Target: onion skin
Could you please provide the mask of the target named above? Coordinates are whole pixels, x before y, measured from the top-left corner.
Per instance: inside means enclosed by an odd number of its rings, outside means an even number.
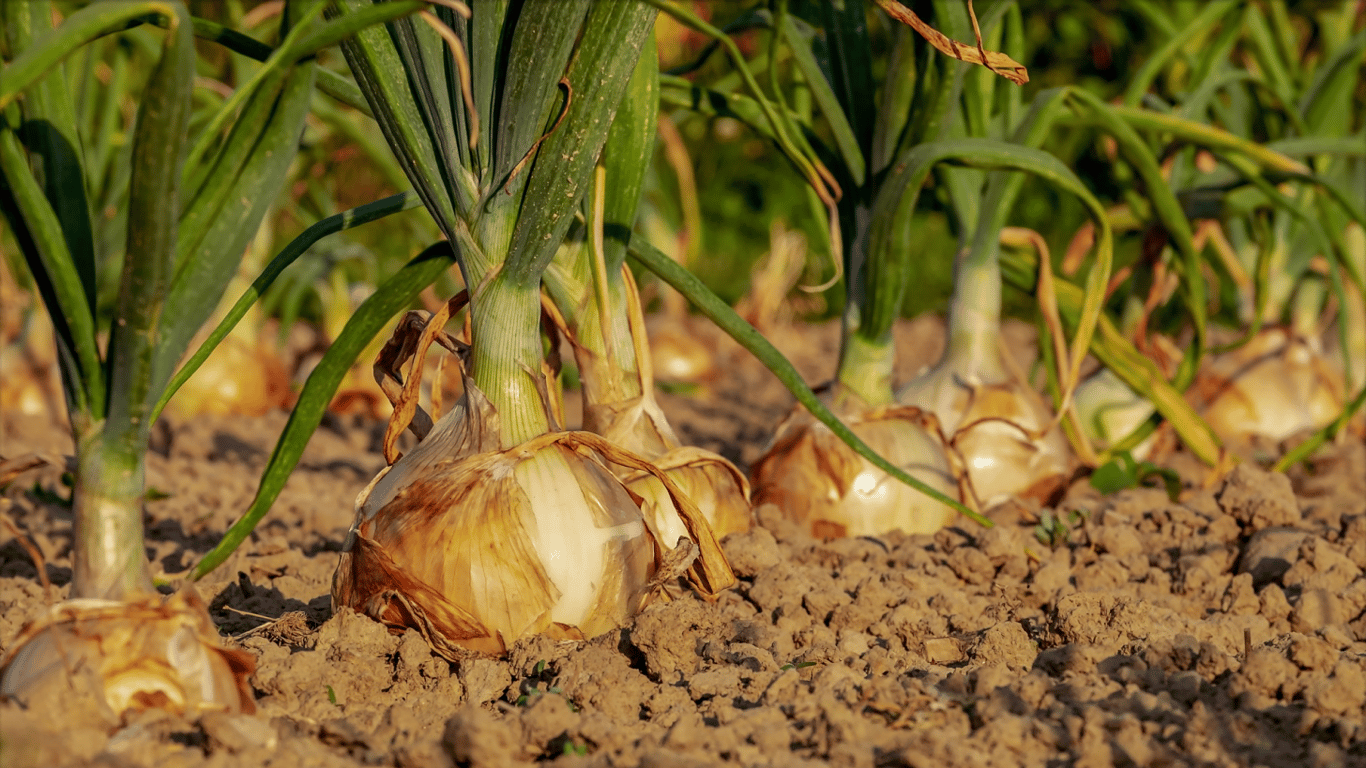
[[[652,320],[649,329],[650,351],[653,361],[654,378],[665,383],[684,384],[694,384],[709,381],[717,375],[715,351],[688,331],[685,324],[674,322],[667,324]]]
[[[466,396],[413,451],[379,474],[357,499],[357,521],[345,546],[332,588],[334,605],[351,607],[397,630],[415,627],[439,654],[453,660],[473,654],[501,655],[517,639],[542,632],[561,638],[590,638],[622,625],[641,608],[652,592],[659,549],[635,501],[596,454],[578,443],[577,433],[550,433],[505,451],[488,449],[498,444],[497,414],[476,387],[467,382]]]
[[[264,344],[250,344],[232,335],[224,338],[202,365],[175,394],[166,406],[169,412],[183,419],[203,414],[260,416],[288,402],[290,391],[288,375],[278,357]]]
[[[1052,425],[1052,415],[1035,391],[1006,377],[996,383],[985,383],[975,378],[944,375],[950,369],[941,367],[908,385],[898,393],[898,401],[930,411],[939,419],[951,450],[966,471],[967,488],[962,501],[988,510],[1016,496],[1047,502],[1063,491],[1071,473],[1070,451],[1060,429]]]
[[[1081,382],[1075,390],[1074,401],[1087,437],[1102,449],[1121,440],[1143,424],[1156,410],[1152,403],[1136,393],[1107,368],[1102,368]],[[1154,434],[1147,437],[1130,451],[1131,456],[1141,461],[1149,457],[1156,442]]]
[[[1236,454],[1244,457],[1253,456],[1300,432],[1322,428],[1341,415],[1346,402],[1345,387],[1341,374],[1320,351],[1317,341],[1279,327],[1263,330],[1245,345],[1212,360],[1202,370],[1191,390],[1191,399],[1219,438]]]
[[[248,679],[255,669],[254,657],[246,651],[224,647],[201,599],[190,590],[165,598],[155,594],[126,601],[79,599],[61,602],[21,632],[0,669],[0,695],[32,707],[53,706],[65,712],[74,699],[95,705],[96,717],[111,729],[120,726],[130,714],[157,708],[192,717],[210,711],[251,714],[256,710]]]
[[[674,448],[650,460],[677,485],[700,509],[717,540],[730,534],[748,531],[754,525],[749,482],[731,462],[716,454],[701,448],[684,446]],[[631,492],[641,497],[641,509],[662,545],[671,549],[680,537],[688,537],[689,533],[666,489],[653,475],[638,470],[620,474],[622,481]]]
[[[879,535],[896,528],[910,534],[934,532],[953,521],[957,511],[890,477],[857,454],[803,408],[796,409],[779,426],[772,445],[752,468],[756,505],[775,503],[789,518],[820,538]],[[939,442],[899,408],[875,410],[844,418],[850,429],[876,451],[917,478],[953,497],[958,491]]]

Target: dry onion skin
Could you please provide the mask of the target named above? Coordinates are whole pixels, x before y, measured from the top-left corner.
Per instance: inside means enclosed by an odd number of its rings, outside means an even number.
[[[648,460],[660,472],[670,478],[701,511],[716,539],[749,530],[754,522],[748,480],[728,459],[705,449],[683,445],[654,397],[657,352],[645,343],[646,327],[636,285],[628,270],[622,269],[622,284],[629,340],[633,346],[635,365],[633,370],[623,370],[610,355],[597,354],[580,343],[574,349],[584,383],[584,429],[603,436],[608,442]],[[616,473],[626,486],[641,499],[641,508],[663,547],[670,549],[681,538],[692,538],[670,494],[653,472],[627,468]]]
[[[251,714],[256,710],[247,679],[254,671],[254,659],[248,651],[224,648],[201,599],[189,590],[166,598],[156,595],[125,601],[74,599],[59,603],[21,632],[0,668],[0,696],[40,711],[70,711],[73,700],[96,706],[98,718],[111,728],[118,727],[131,714],[157,708],[192,717],[211,711]]]
[[[467,379],[464,397],[411,452],[380,473],[357,499],[357,519],[344,549],[332,588],[334,605],[351,607],[397,630],[407,627],[418,629],[437,652],[454,661],[471,653],[501,655],[515,640],[541,632],[562,639],[590,638],[621,626],[653,597],[661,580],[679,574],[660,571],[665,551],[634,498],[605,464],[614,447],[595,434],[553,431],[506,450],[499,450],[498,414],[481,392]],[[729,568],[695,506],[678,496],[675,486],[673,500],[682,510],[698,556],[677,566],[705,572],[695,580],[702,592],[713,594],[734,582]]]
[[[897,529],[910,534],[935,532],[952,521],[958,513],[953,509],[890,476],[860,456],[800,406],[780,424],[772,445],[752,468],[755,504],[775,503],[786,516],[820,538],[878,535]],[[875,451],[916,478],[950,496],[957,496],[957,486],[939,441],[903,408],[876,409],[844,418],[850,429]]]
[[[1053,423],[1051,411],[1034,390],[1010,378],[989,384],[975,378],[935,375],[949,369],[942,368],[910,383],[898,393],[898,401],[930,411],[938,418],[951,452],[958,458],[965,473],[967,490],[962,501],[988,510],[1017,496],[1044,502],[1054,497],[1064,489],[1071,472],[1071,454],[1061,430]]]
[[[754,525],[748,480],[731,462],[713,452],[690,446],[679,446],[650,461],[677,485],[680,491],[700,509],[717,540],[730,534],[748,531]],[[657,532],[660,542],[671,548],[681,537],[691,538],[670,494],[657,477],[648,472],[632,470],[619,474],[620,479],[629,490],[641,498],[641,511]]]
[[[1341,414],[1345,405],[1345,386],[1340,372],[1322,353],[1316,338],[1297,334],[1286,328],[1279,327],[1262,330],[1245,345],[1213,359],[1202,370],[1191,391],[1197,407],[1217,436],[1238,456],[1253,456],[1265,450],[1275,453],[1279,443],[1301,432],[1325,427]]]

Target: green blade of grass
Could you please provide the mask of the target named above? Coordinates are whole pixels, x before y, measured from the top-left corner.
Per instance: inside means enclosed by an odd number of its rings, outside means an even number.
[[[454,264],[454,254],[448,241],[442,241],[426,249],[385,282],[364,301],[310,375],[265,468],[257,493],[250,507],[230,528],[216,546],[195,564],[187,576],[189,581],[197,581],[217,567],[235,551],[269,510],[302,455],[309,439],[320,423],[328,405],[347,371],[376,335],[393,316],[411,304],[418,294]]]

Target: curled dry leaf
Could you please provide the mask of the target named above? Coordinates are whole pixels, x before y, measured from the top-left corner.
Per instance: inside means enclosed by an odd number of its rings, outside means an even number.
[[[155,594],[131,601],[76,599],[59,603],[21,632],[0,668],[0,695],[41,711],[71,711],[70,702],[94,703],[96,717],[110,728],[119,726],[126,715],[157,708],[192,716],[207,712],[252,713],[256,709],[247,679],[254,671],[254,658],[246,651],[224,648],[201,599],[190,589],[165,598]]]
[[[919,18],[915,13],[895,0],[875,0],[878,6],[895,19],[910,26],[941,53],[964,62],[982,65],[1017,85],[1023,85],[1029,81],[1027,68],[1004,53],[984,50],[975,13],[969,0],[968,7],[976,41],[976,47],[961,43],[944,35]]]
[[[585,386],[584,428],[603,437],[607,442],[647,460],[654,467],[650,470],[629,468],[618,470],[617,475],[642,501],[642,510],[664,548],[669,549],[682,537],[693,539],[669,492],[655,475],[662,473],[679,486],[680,491],[700,509],[715,539],[751,528],[753,517],[748,479],[726,458],[704,449],[683,445],[654,397],[655,354],[646,341],[646,329],[637,288],[629,270],[623,269],[626,310],[630,340],[634,347],[635,370],[628,372],[613,369],[613,362],[577,344],[575,350]],[[596,377],[616,386],[593,385]],[[623,397],[625,391],[640,392],[634,397]]]
[[[877,535],[896,528],[911,534],[934,532],[955,519],[956,511],[891,477],[855,452],[800,406],[779,425],[772,445],[752,468],[756,505],[775,503],[791,519],[808,528],[813,535],[825,538],[844,536]],[[954,476],[939,441],[913,408],[867,409],[845,406],[836,411],[853,432],[877,452],[913,476],[950,496],[958,495]]]
[[[690,446],[679,446],[651,459],[651,463],[678,485],[680,491],[700,509],[717,540],[729,534],[748,531],[753,525],[749,481],[731,462],[713,452]],[[670,547],[681,537],[690,537],[668,491],[651,472],[632,470],[619,475],[625,486],[642,499],[641,510],[657,531],[660,542]]]

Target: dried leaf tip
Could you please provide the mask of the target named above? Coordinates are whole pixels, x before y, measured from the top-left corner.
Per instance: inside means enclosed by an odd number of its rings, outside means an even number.
[[[1029,81],[1027,68],[1004,53],[986,50],[982,44],[981,34],[972,4],[968,1],[968,9],[976,41],[975,47],[963,44],[944,35],[919,18],[915,13],[895,0],[875,0],[878,6],[895,19],[910,26],[942,53],[958,60],[984,66],[993,72],[1018,85],[1023,85]]]

